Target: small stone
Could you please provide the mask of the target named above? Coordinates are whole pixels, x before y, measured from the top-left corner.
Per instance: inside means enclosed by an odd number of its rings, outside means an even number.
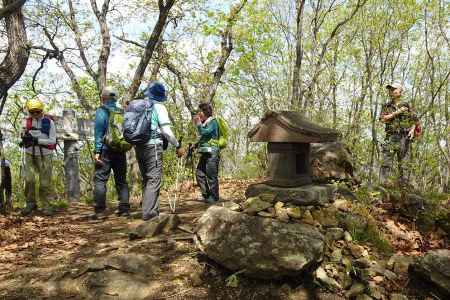
[[[384,277],[382,276],[376,276],[371,279],[376,283],[379,284],[384,281]]]
[[[275,214],[277,219],[283,222],[288,222],[289,220],[289,216],[287,212],[287,209],[283,207],[284,205],[285,204],[281,202],[277,202],[275,205]]]
[[[194,270],[194,272],[190,274],[190,279],[192,286],[197,287],[202,285],[203,284],[203,280],[201,278],[201,273],[199,272],[195,272]]]
[[[289,300],[308,300],[312,299],[312,297],[309,293],[307,289],[301,286],[300,286],[291,291],[290,292],[287,298]]]
[[[290,207],[286,208],[287,213],[289,216],[290,217],[296,219],[300,219],[302,215],[299,207],[295,206],[296,207]]]
[[[331,227],[333,228],[328,228],[325,235],[327,240],[330,241],[334,241],[342,239],[344,236],[344,231],[342,228],[336,227]]]
[[[364,257],[360,258],[354,261],[354,264],[358,267],[363,268],[367,268],[371,266],[372,264],[372,262],[368,259]]]
[[[303,223],[310,224],[310,225],[314,225],[315,223],[311,213],[309,210],[306,210],[303,215],[302,219],[301,219]]]
[[[394,293],[390,295],[389,299],[392,300],[408,300],[408,297],[402,294],[396,293]]]
[[[323,284],[328,288],[332,290],[337,290],[342,289],[341,285],[335,280],[332,278],[330,278],[322,267],[319,267],[315,272],[315,277]]]
[[[339,223],[337,216],[338,211],[337,210],[334,206],[329,206],[331,207],[325,207],[320,209],[316,209],[312,211],[311,211],[313,218],[323,226],[326,227],[337,227]]]
[[[267,193],[262,193],[257,196],[261,199],[261,200],[265,202],[274,203],[276,196],[275,194]]]
[[[364,249],[365,248],[359,245],[351,244],[349,247],[349,249],[351,253],[355,258],[359,258],[364,256],[364,251],[368,251]]]
[[[368,290],[367,293],[369,295],[373,298],[379,300],[384,298],[385,290],[383,287],[379,286],[372,282],[370,282],[368,287],[367,290]]]
[[[241,211],[242,209],[240,205],[236,203],[232,202],[228,208],[233,211]]]
[[[243,212],[249,214],[255,214],[268,208],[272,206],[272,204],[268,202],[263,201],[258,197],[251,197],[246,200],[242,205],[243,209]]]
[[[397,255],[393,255],[389,260],[387,264],[388,267],[393,270],[395,274],[403,273],[407,273],[408,271],[409,266],[414,262],[414,258],[409,256]]]
[[[344,240],[348,242],[352,242],[353,240],[352,236],[351,235],[348,231],[345,231],[344,234]]]
[[[351,205],[351,204],[348,200],[342,199],[337,199],[333,204],[334,207],[339,210],[346,212],[350,211]]]
[[[394,281],[399,277],[393,272],[389,270],[385,270],[383,275],[389,279],[389,280]]]
[[[340,296],[336,294],[328,293],[318,292],[317,294],[316,292],[315,299],[318,300],[345,300],[345,298]]]
[[[342,260],[342,264],[345,268],[346,273],[347,272],[351,272],[350,271],[352,268],[352,264],[351,260],[347,257],[343,257]]]
[[[330,256],[331,263],[332,262],[340,262],[342,258],[342,250],[338,248],[336,249],[334,249]]]
[[[365,289],[366,288],[364,284],[360,282],[357,282],[353,284],[350,289],[346,294],[346,297],[349,298],[354,297],[356,296],[364,293]]]
[[[259,211],[257,215],[263,217],[268,218],[272,218],[275,216],[272,213],[264,211]]]

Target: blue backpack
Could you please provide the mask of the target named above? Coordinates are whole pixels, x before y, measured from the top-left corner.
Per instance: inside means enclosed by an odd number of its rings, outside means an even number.
[[[123,132],[123,136],[126,141],[131,144],[135,145],[147,143],[151,137],[151,121],[153,109],[154,106],[153,101],[149,101],[148,99],[138,99],[130,102],[127,107],[126,111],[124,115]]]

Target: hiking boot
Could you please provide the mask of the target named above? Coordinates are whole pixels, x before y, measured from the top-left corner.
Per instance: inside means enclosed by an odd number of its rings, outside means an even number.
[[[95,212],[94,214],[89,217],[89,219],[94,220],[103,220],[107,218],[107,214],[104,212]]]
[[[119,217],[130,218],[131,216],[128,210],[126,211],[119,211],[115,214]]]
[[[213,198],[214,197],[209,197],[203,201],[207,202],[206,203],[210,204],[214,204],[218,202],[218,201]]]
[[[30,215],[37,210],[37,206],[35,206],[27,205],[21,212],[21,216],[28,216]]]

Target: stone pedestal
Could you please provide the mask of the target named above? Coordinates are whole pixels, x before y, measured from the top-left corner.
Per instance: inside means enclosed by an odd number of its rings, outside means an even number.
[[[248,186],[245,194],[246,198],[255,197],[261,194],[274,194],[274,202],[280,201],[283,202],[289,202],[296,205],[303,206],[310,206],[308,205],[319,206],[324,205],[330,202],[333,194],[336,190],[335,186],[326,184],[320,185],[315,185],[315,184],[296,187],[277,187],[269,185],[265,183],[259,183]]]

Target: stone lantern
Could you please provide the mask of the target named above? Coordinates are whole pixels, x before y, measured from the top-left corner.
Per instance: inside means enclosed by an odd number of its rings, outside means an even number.
[[[312,183],[312,179],[310,163],[310,143],[333,142],[337,140],[338,132],[332,129],[325,128],[315,124],[305,119],[300,113],[292,111],[281,111],[279,112],[269,111],[255,127],[249,132],[248,136],[252,142],[268,142],[269,167],[267,171],[268,180],[264,183],[272,186],[285,187],[295,187]]]

